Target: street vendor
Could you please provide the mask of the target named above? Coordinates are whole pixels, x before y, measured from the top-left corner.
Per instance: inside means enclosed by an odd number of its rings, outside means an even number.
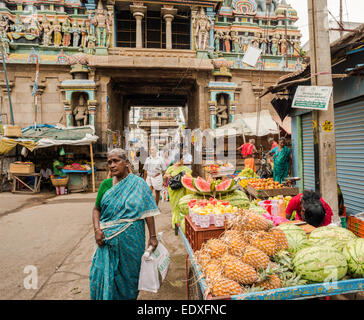
[[[330,224],[332,219],[333,213],[330,207],[318,194],[311,190],[304,190],[303,193],[297,195],[291,199],[287,206],[286,211],[286,215],[287,219],[291,219],[293,213],[295,210],[295,220],[302,220],[315,227],[326,226]]]
[[[251,168],[255,173],[256,171],[255,161],[254,154],[258,153],[257,152],[257,150],[255,146],[255,139],[249,139],[249,142],[244,144],[238,148],[236,149],[239,150],[241,149],[241,153],[242,157],[244,160],[244,166],[247,167]]]
[[[65,165],[63,162],[64,162],[64,158],[65,157],[61,156],[57,159],[59,160],[55,159],[53,162],[53,175],[55,176],[59,176],[63,177],[67,175],[62,171],[62,170]]]

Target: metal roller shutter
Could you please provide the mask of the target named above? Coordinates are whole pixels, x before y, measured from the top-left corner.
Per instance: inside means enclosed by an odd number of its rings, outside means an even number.
[[[336,144],[337,170],[338,182],[343,193],[345,205],[349,214],[359,213],[364,211],[364,101],[362,101],[335,108],[335,128]]]
[[[303,185],[305,190],[315,190],[315,183],[314,160],[314,150],[313,135],[312,118],[312,114],[308,113],[301,116],[302,122],[302,136],[303,170]]]

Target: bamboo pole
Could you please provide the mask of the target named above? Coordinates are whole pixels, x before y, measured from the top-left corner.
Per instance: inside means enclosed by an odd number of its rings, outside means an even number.
[[[95,190],[95,181],[94,164],[93,151],[92,142],[90,145],[90,154],[91,160],[92,176],[92,184],[93,192],[97,192]]]

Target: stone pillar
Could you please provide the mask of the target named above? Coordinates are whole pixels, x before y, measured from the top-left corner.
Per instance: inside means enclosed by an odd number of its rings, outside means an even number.
[[[133,15],[136,20],[136,48],[141,48],[143,47],[142,30],[142,20],[147,9],[148,8],[142,4],[144,3],[135,3],[134,1],[133,5],[130,5],[130,9],[133,14]]]
[[[98,104],[96,100],[88,100],[87,105],[88,103],[89,119],[89,125],[95,127],[96,114],[97,104]]]
[[[71,101],[69,100],[65,100],[63,101],[64,107],[66,118],[66,127],[70,127],[73,126],[72,110],[71,105]]]
[[[161,10],[161,13],[166,23],[166,49],[172,49],[172,22],[177,12],[177,9],[174,9],[173,6],[169,6],[165,5]]]
[[[216,101],[209,101],[208,106],[209,104],[210,120],[210,129],[216,129]]]

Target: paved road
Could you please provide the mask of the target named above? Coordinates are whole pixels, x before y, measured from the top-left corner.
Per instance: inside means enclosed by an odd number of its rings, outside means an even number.
[[[95,248],[91,217],[91,213],[96,194],[91,193],[60,196],[45,200],[40,204],[16,210],[2,215],[0,210],[0,268],[0,299],[58,299],[67,300],[80,299],[85,300],[89,299],[88,277],[93,253]],[[175,236],[170,223],[171,219],[170,206],[168,202],[159,204],[162,214],[156,217],[157,231],[163,231],[163,237],[171,256],[170,270],[166,279],[157,294],[141,292],[138,299],[186,299],[185,274],[185,251],[180,238]],[[38,284],[37,289],[25,289],[24,282],[31,284],[30,273],[25,273],[23,268],[31,268],[36,266],[38,277]],[[7,193],[8,197],[2,196],[4,201],[14,201],[14,195]]]

